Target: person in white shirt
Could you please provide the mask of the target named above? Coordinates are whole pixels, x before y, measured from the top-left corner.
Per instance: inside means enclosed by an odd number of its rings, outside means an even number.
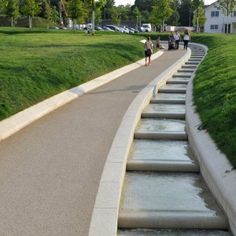
[[[144,45],[145,55],[145,66],[150,65],[151,63],[151,56],[153,52],[153,44],[150,37],[148,37]]]
[[[178,31],[175,31],[174,37],[175,41],[175,48],[178,49],[179,49],[180,35]]]
[[[187,49],[188,47],[188,43],[190,39],[190,35],[188,31],[189,30],[185,30],[183,39],[184,43],[184,49],[188,50]]]

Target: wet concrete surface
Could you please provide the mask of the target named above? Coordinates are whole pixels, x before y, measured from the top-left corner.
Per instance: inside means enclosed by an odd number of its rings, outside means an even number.
[[[193,159],[192,154],[187,142],[183,141],[158,141],[158,142],[151,140],[135,140],[132,145],[129,156],[129,159],[136,160],[136,161],[140,160],[147,161],[163,161],[180,162],[178,161],[185,162],[193,162]]]
[[[189,78],[183,77],[179,78],[181,77],[174,77],[170,79],[169,80],[169,81],[180,80],[189,81]]]
[[[167,230],[169,229],[163,230],[156,230],[140,229],[137,229],[133,230],[121,230],[118,232],[118,236],[231,236],[231,234],[225,231],[221,230],[176,230],[178,229],[172,230]]]
[[[138,125],[136,131],[137,132],[148,132],[152,133],[159,132],[185,132],[185,121],[181,120],[169,119],[142,119]]]
[[[174,93],[172,94],[158,93],[154,99],[158,99],[156,100],[161,99],[171,100],[174,99],[174,100],[177,99],[183,100],[187,97],[186,96],[185,94],[174,94]]]
[[[172,104],[174,105],[168,104],[150,104],[144,109],[144,113],[157,113],[155,112],[164,113],[185,113],[185,105],[178,104],[176,105]]]
[[[164,86],[160,88],[169,89],[186,89],[187,87],[187,85],[183,84],[178,84],[174,85],[170,84],[172,85],[166,84],[168,85],[164,85]]]
[[[176,214],[181,218],[181,214],[185,215],[188,214],[194,216],[194,215],[204,217],[214,217],[218,215],[220,211],[216,204],[215,200],[211,197],[210,193],[199,174],[154,173],[155,172],[128,172],[125,178],[123,192],[121,200],[120,209],[121,212],[128,212],[137,214],[140,212],[152,212],[157,211],[164,215],[166,211],[167,215]]]

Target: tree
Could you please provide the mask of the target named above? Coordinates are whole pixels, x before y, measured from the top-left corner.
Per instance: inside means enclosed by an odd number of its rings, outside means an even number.
[[[152,8],[154,4],[154,0],[135,0],[135,4],[134,4],[141,12],[146,11],[151,12],[152,10]]]
[[[78,23],[84,23],[87,16],[88,16],[88,12],[83,1],[79,0],[71,0],[69,3],[69,15],[73,20],[73,22],[74,26],[77,20],[80,22]]]
[[[120,5],[116,7],[116,9],[118,13],[121,20],[121,21],[125,21],[130,19],[131,17],[131,7],[128,3],[127,5],[123,6],[125,5]]]
[[[53,19],[52,18],[52,9],[50,4],[50,0],[42,0],[40,4],[40,8],[41,12],[40,12],[39,16],[49,20]]]
[[[179,10],[180,20],[180,25],[185,26],[191,26],[192,22],[193,9],[192,2],[191,0],[182,0],[180,6]]]
[[[132,11],[133,16],[136,21],[136,27],[137,29],[140,25],[141,27],[141,22],[140,24],[141,20],[141,16],[142,17],[141,13],[138,8],[139,7],[135,6]]]
[[[8,0],[6,5],[5,8],[5,13],[9,18],[10,16],[11,22],[11,26],[13,27],[16,21],[20,14],[19,13],[19,1],[17,0]]]
[[[111,18],[111,14],[110,13],[113,6],[114,8],[115,2],[114,0],[107,0],[106,4],[101,8],[101,10],[103,13],[103,19],[109,19]]]
[[[22,5],[21,10],[23,13],[24,14],[28,16],[29,18],[29,28],[32,28],[32,17],[34,17],[38,12],[39,14],[40,9],[39,4],[34,0],[24,0]]]
[[[218,4],[220,8],[221,8],[223,12],[227,17],[228,19],[228,17],[233,11],[236,5],[236,1],[234,0],[218,0]],[[229,25],[227,22],[226,27],[225,33],[231,33],[229,32],[230,30],[230,23]]]
[[[116,25],[120,25],[120,18],[119,14],[116,9],[116,7],[114,7],[111,9],[111,13],[110,11],[111,15],[112,23]]]
[[[193,25],[197,26],[196,27],[196,31],[198,32],[200,31],[199,28],[203,27],[206,20],[205,14],[205,10],[204,10],[203,6],[200,6],[195,10],[193,20]]]
[[[173,11],[170,6],[170,0],[156,0],[151,13],[150,19],[151,23],[155,24],[156,25],[161,25],[162,27],[162,31],[164,28],[164,23],[173,13]]]
[[[7,0],[0,0],[0,13],[4,12],[6,8],[7,4]]]
[[[179,21],[180,17],[179,11],[178,11],[180,7],[180,2],[177,0],[173,0],[170,2],[170,6],[173,11],[172,15],[171,15],[167,21],[168,26],[169,25],[173,25],[175,26],[179,25]]]
[[[56,7],[57,6],[52,6],[51,18],[52,22],[56,22],[54,23],[58,22],[59,18],[59,13]]]

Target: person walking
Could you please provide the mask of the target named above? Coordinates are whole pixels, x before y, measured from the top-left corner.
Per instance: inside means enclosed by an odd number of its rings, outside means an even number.
[[[175,48],[178,49],[179,49],[180,35],[178,31],[175,31],[174,37],[175,41]]]
[[[190,35],[188,31],[189,30],[185,30],[183,39],[184,43],[184,49],[186,49],[187,51],[189,41],[190,39]]]
[[[153,44],[150,37],[148,37],[144,45],[145,55],[145,66],[150,65],[151,63],[151,56],[153,52]]]

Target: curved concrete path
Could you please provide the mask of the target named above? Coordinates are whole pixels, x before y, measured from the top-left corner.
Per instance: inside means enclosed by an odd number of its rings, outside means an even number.
[[[125,112],[136,95],[151,81],[170,66],[186,52],[182,50],[177,51],[166,51],[161,57],[154,61],[150,67],[141,67],[79,98],[35,122],[9,138],[0,143],[0,235],[22,236],[86,236],[88,233],[91,216],[103,167],[117,129]]]

